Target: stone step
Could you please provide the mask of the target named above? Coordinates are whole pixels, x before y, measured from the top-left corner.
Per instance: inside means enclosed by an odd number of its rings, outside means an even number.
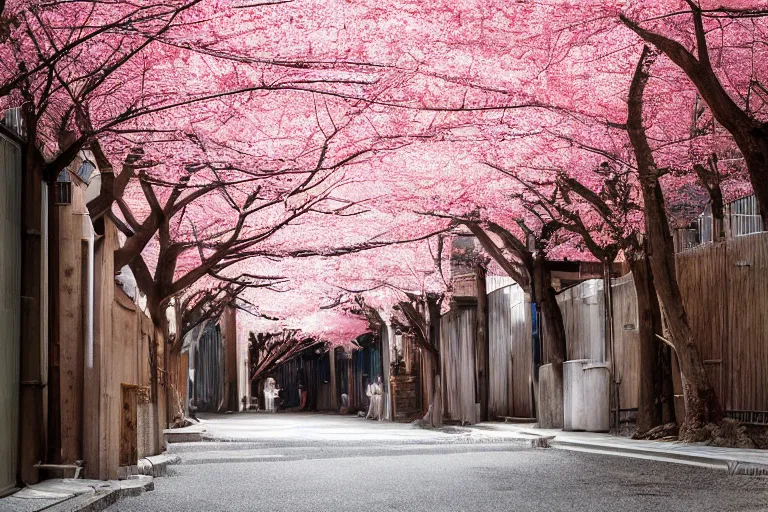
[[[165,429],[163,432],[166,443],[171,444],[176,443],[199,442],[203,440],[204,429],[197,427],[187,427],[189,428],[173,429]]]

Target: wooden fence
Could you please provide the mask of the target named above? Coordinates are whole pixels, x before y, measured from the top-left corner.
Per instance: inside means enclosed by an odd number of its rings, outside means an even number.
[[[768,231],[728,239],[724,242],[697,247],[677,255],[677,273],[688,316],[710,377],[725,409],[743,421],[757,421],[752,418],[768,410]]]
[[[460,308],[441,317],[440,350],[442,365],[443,406],[444,416],[449,419],[471,424],[477,423],[479,403],[475,380],[475,322],[476,312],[474,308]]]
[[[594,361],[605,361],[607,355],[605,339],[605,304],[602,280],[591,279],[583,282],[558,294],[557,298],[563,317],[567,343],[567,360],[588,359]]]
[[[527,418],[533,416],[532,349],[531,316],[530,300],[526,300],[524,291],[515,283],[494,290],[488,294],[489,336],[489,414],[490,418],[507,416]]]
[[[606,340],[606,316],[604,282],[598,279],[587,280],[559,294],[557,300],[562,312],[566,331],[568,360],[582,359],[611,362],[611,368],[615,386],[618,388],[619,409],[634,409],[638,407],[639,358],[637,300],[632,275],[628,274],[620,278],[612,280],[611,285],[613,308],[613,344]]]
[[[734,237],[716,244],[708,244],[677,254],[677,276],[689,319],[703,360],[714,388],[728,414],[748,422],[768,422],[768,232]],[[611,360],[613,375],[619,391],[619,408],[632,410],[638,406],[639,359],[637,301],[631,274],[612,281],[614,346],[605,343],[605,308],[601,280],[586,281],[560,294],[558,300],[564,315],[569,359],[574,359]],[[682,395],[679,377],[675,383],[675,394]]]

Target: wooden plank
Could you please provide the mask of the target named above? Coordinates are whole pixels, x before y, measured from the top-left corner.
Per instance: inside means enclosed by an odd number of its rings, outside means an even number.
[[[120,466],[132,466],[138,464],[138,444],[137,421],[138,387],[133,385],[128,385],[122,384],[121,389],[122,404],[120,428]]]

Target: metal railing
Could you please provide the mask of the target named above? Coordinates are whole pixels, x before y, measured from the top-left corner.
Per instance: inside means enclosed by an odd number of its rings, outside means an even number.
[[[727,236],[732,237],[743,236],[764,231],[764,226],[760,215],[759,204],[755,195],[750,195],[725,204],[725,217],[724,222],[727,228]],[[689,227],[675,230],[675,252],[681,252],[714,241],[712,209],[709,203],[696,220]]]
[[[5,128],[22,138],[25,138],[26,134],[23,117],[20,108],[12,108],[6,110],[3,115],[2,121],[0,121]]]
[[[756,196],[751,195],[729,203],[728,207],[731,236],[741,236],[763,231],[762,220],[759,213],[759,208]]]

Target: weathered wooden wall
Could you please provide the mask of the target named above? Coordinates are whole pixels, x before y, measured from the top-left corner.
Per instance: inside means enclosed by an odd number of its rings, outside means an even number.
[[[511,416],[516,417],[531,417],[533,413],[532,392],[532,343],[530,302],[526,300],[524,291],[516,283],[496,289],[488,294],[489,342],[490,361],[489,410],[489,417]]]
[[[585,359],[596,361],[605,361],[607,357],[605,339],[605,303],[603,289],[603,284],[601,280],[592,279],[583,282],[558,294],[557,301],[561,308],[566,334],[568,360]]]
[[[164,345],[161,334],[151,321],[119,287],[115,286],[112,308],[112,336],[108,343],[110,356],[106,361],[108,370],[107,387],[102,391],[109,397],[108,405],[105,409],[107,426],[107,449],[110,475],[125,460],[126,449],[123,431],[137,439],[131,447],[131,461],[134,448],[138,454],[138,438],[142,439],[141,450],[143,455],[153,455],[161,452],[160,434],[165,427],[166,409],[166,387],[170,384],[166,371],[157,371],[158,379],[157,385],[152,385],[151,359],[155,359],[160,369],[167,370],[164,360]],[[132,394],[125,395],[123,390],[145,388],[149,397],[149,407],[151,411],[145,421],[139,423],[137,418],[134,428],[126,430],[124,414],[125,408],[124,398],[129,397],[134,400]],[[150,350],[158,355],[150,358]],[[140,406],[137,400],[135,407]],[[149,390],[155,390],[154,395]]]
[[[84,344],[85,335],[84,312],[87,289],[87,255],[84,250],[83,241],[87,219],[82,185],[73,185],[72,202],[67,205],[55,206],[52,213],[55,218],[53,232],[57,242],[55,250],[57,257],[58,268],[53,270],[57,280],[52,305],[56,317],[49,347],[50,378],[49,437],[49,458],[52,463],[73,464],[81,458],[83,410],[82,412]]]
[[[121,429],[123,425],[123,385],[146,388],[150,396],[152,413],[143,412],[142,422],[137,419],[137,428],[148,429],[149,433],[137,430],[137,450],[140,445],[143,456],[158,453],[164,448],[161,438],[162,431],[167,425],[167,405],[166,400],[168,383],[165,345],[162,334],[149,318],[121,288],[115,285],[114,250],[118,245],[116,227],[106,219],[104,236],[97,246],[95,272],[94,358],[91,365],[86,364],[83,379],[83,410],[98,411],[98,414],[85,414],[83,422],[83,458],[85,462],[85,477],[115,480],[119,475],[121,449]]]
[[[724,408],[732,415],[749,422],[753,412],[768,412],[768,294],[768,232],[730,238],[724,242],[700,246],[677,255],[677,275],[687,312],[707,371]],[[639,356],[637,302],[632,276],[628,274],[612,281],[613,305],[613,371],[619,390],[619,405],[621,409],[633,409],[638,406]],[[572,288],[557,297],[563,312],[566,327],[569,359],[585,358],[597,360],[601,353],[599,344],[604,343],[603,321],[604,317],[602,281],[592,279]],[[680,381],[677,377],[675,394],[681,395]],[[606,354],[609,358],[611,347],[606,347]]]
[[[16,483],[19,412],[19,356],[20,322],[21,230],[20,222],[21,178],[21,152],[18,146],[5,137],[0,136],[0,218],[0,479],[0,497]]]
[[[768,411],[768,231],[728,239],[724,242],[697,247],[677,255],[677,273],[687,312],[707,370],[726,410],[731,411],[749,422],[750,411]]]
[[[440,349],[442,368],[443,409],[445,418],[463,423],[473,424],[477,422],[478,416],[478,405],[475,377],[475,308],[461,308],[450,312],[441,318],[440,341]]]
[[[640,357],[637,304],[637,299],[632,275],[628,274],[622,277],[612,280],[611,286],[613,298],[613,330],[614,336],[613,353],[613,364],[614,378],[619,391],[619,408],[624,409],[634,409],[638,407],[639,399],[639,361]]]
[[[568,360],[585,359],[596,361],[612,361],[611,367],[619,395],[619,408],[624,409],[633,409],[638,407],[639,379],[637,372],[639,365],[637,302],[632,275],[628,274],[620,278],[613,279],[611,283],[613,306],[613,347],[606,340],[606,316],[604,286],[603,281],[598,279],[587,280],[559,294],[558,301],[562,312],[566,330]]]

